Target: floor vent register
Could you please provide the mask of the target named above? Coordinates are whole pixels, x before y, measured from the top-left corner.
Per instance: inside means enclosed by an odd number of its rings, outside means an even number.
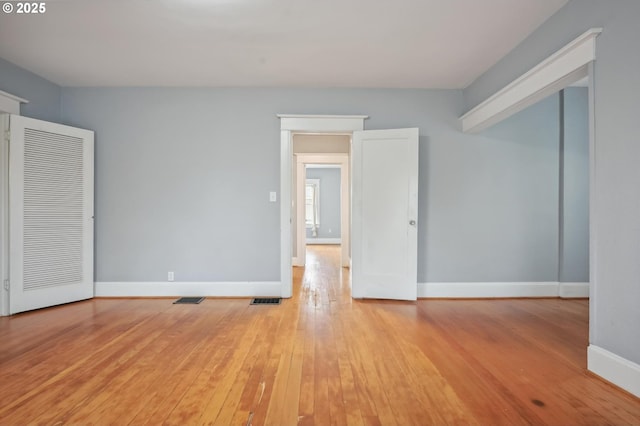
[[[281,303],[281,298],[253,298],[250,304],[253,305],[280,305]]]
[[[198,304],[202,302],[205,298],[206,297],[182,297],[178,299],[172,304]]]

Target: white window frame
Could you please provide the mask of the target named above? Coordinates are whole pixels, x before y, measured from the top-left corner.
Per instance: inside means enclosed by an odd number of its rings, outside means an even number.
[[[316,218],[315,225],[318,226],[320,225],[320,213],[319,215],[320,207],[320,179],[314,178],[306,178],[305,187],[305,224],[307,229],[312,229],[314,224],[309,222],[306,217],[307,215],[307,203],[306,188],[310,185],[314,186],[314,194],[313,207],[316,211]]]

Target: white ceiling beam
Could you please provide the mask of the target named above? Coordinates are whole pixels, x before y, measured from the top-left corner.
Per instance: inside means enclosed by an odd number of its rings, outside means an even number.
[[[596,59],[595,50],[595,38],[602,32],[602,28],[592,28],[537,65],[529,71],[459,118],[464,133],[477,133],[522,110],[549,95],[560,90],[585,77],[588,72],[588,64]]]
[[[0,112],[3,112],[13,114],[20,115],[20,103],[28,103],[28,101],[24,99],[3,91],[0,91]]]

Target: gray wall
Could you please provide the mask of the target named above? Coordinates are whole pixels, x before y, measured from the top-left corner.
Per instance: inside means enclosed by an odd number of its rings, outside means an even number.
[[[588,88],[566,88],[563,93],[564,103],[563,149],[562,156],[563,160],[562,173],[562,211],[559,282],[589,282],[589,145]]]
[[[594,79],[595,149],[595,182],[593,204],[592,232],[594,257],[592,267],[592,297],[590,320],[590,339],[592,343],[636,363],[640,363],[640,310],[637,305],[640,298],[640,263],[637,258],[640,251],[640,192],[637,184],[640,180],[640,168],[638,168],[640,123],[636,114],[640,109],[640,91],[637,80],[640,58],[637,52],[637,44],[640,39],[640,26],[637,21],[640,14],[640,3],[636,0],[572,0],[494,67],[465,90],[466,109],[469,109],[560,48],[591,27],[603,27],[604,31],[597,39]]]
[[[320,183],[319,198],[319,203],[320,207],[319,212],[320,225],[317,232],[317,238],[341,238],[341,210],[340,199],[341,189],[340,168],[307,168],[307,179],[319,179]],[[307,242],[312,243],[311,229],[307,229]]]
[[[511,150],[518,146],[527,147],[536,147],[529,159],[529,168],[537,163],[547,168],[543,178],[517,170],[510,176],[503,170],[495,170],[491,172],[501,174],[504,179],[529,179],[525,195],[534,192],[539,193],[538,199],[547,198],[535,209],[521,212],[523,221],[530,221],[530,233],[518,235],[510,240],[513,256],[505,261],[516,264],[525,262],[540,271],[544,267],[550,268],[540,281],[589,282],[589,264],[588,163],[589,159],[588,118],[588,88],[568,88],[562,94],[557,93],[486,130],[481,134],[489,141],[494,139],[509,143],[505,150]],[[519,255],[520,247],[538,247],[536,257],[524,259]],[[487,215],[492,215],[500,222],[501,209],[494,209],[489,201],[485,206]],[[502,165],[507,170],[516,162]],[[558,259],[552,269],[553,259]]]
[[[29,103],[21,105],[21,115],[33,118],[56,122],[60,121],[60,112],[61,88],[57,85],[37,75],[23,69],[1,58],[0,59],[0,90],[4,91],[29,101]]]
[[[472,191],[477,203],[472,207],[476,219],[485,223],[483,227],[461,220],[458,232],[464,232],[473,244],[458,248],[467,258],[479,263],[504,263],[500,276],[468,276],[466,280],[524,281],[522,271],[527,271],[528,281],[558,281],[559,192],[559,96],[553,95],[484,131],[481,139],[475,142],[478,146],[457,155],[458,159],[467,158],[472,162],[483,166],[480,172],[470,173],[463,177],[463,183],[455,191]],[[495,150],[501,152],[497,158],[491,159],[484,156],[485,151],[480,145],[495,146]],[[458,206],[448,213],[457,217],[460,213]],[[473,237],[482,235],[485,240]]]
[[[96,130],[96,281],[164,281],[168,270],[176,271],[176,280],[222,281],[279,280],[279,203],[268,203],[268,192],[279,188],[279,113],[326,114],[364,114],[370,116],[365,125],[369,129],[420,127],[420,163],[418,278],[420,282],[500,281],[556,281],[557,258],[552,251],[558,236],[549,224],[557,209],[557,173],[549,173],[551,154],[545,146],[524,142],[519,144],[460,132],[458,118],[465,108],[461,91],[337,89],[177,89],[155,88],[63,88],[62,110],[64,122]]]
[[[279,279],[279,203],[269,203],[269,191],[278,191],[279,122],[270,114],[261,114],[253,96],[242,92],[232,97],[225,91],[187,89],[183,90],[129,89],[63,89],[63,114],[67,123],[96,130],[96,281],[166,281],[167,271],[175,271],[175,281],[271,281]]]

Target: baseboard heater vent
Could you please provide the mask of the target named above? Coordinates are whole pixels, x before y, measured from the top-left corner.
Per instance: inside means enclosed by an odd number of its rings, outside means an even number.
[[[253,298],[250,304],[253,305],[277,305],[281,304],[281,298]]]
[[[178,299],[172,304],[198,304],[202,302],[205,298],[206,297],[182,297]]]

